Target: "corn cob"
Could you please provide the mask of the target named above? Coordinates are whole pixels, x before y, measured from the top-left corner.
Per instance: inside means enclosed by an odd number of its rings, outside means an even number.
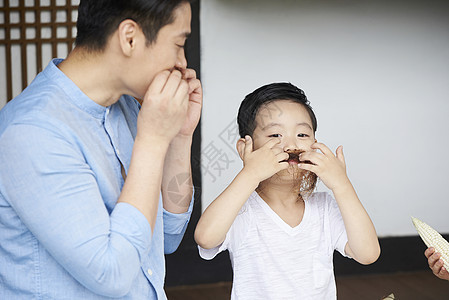
[[[416,218],[412,217],[412,221],[414,225],[420,236],[426,245],[427,247],[431,247],[435,248],[435,251],[441,254],[441,259],[443,260],[445,269],[449,271],[449,243],[435,230],[427,224]]]

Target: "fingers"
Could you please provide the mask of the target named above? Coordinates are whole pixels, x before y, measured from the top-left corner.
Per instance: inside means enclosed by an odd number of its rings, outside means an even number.
[[[252,138],[250,136],[246,135],[245,138],[245,144],[244,151],[245,155],[248,155],[252,153],[253,151],[253,147]]]
[[[318,164],[325,159],[325,156],[321,153],[310,151],[306,152],[304,152],[299,155],[299,158],[300,162],[309,161],[316,165]]]
[[[440,259],[439,258],[431,268],[434,274],[437,275],[443,275],[446,270],[445,270],[444,266],[444,262]]]
[[[283,161],[285,162],[281,161],[285,159],[281,159],[280,161],[279,159],[278,167],[279,165],[278,170],[279,171],[289,168],[287,167],[289,167],[289,163],[285,161]]]
[[[299,154],[299,162],[298,167],[301,169],[310,171],[315,173],[317,170],[318,166],[322,164],[325,158],[325,156],[321,153],[320,153],[313,151],[308,151]]]
[[[281,164],[281,169],[287,168],[288,166],[288,162],[286,161],[289,157],[288,153],[284,152],[282,148],[280,147],[275,147],[280,143],[280,139],[276,138],[273,138],[269,140],[261,147],[257,149],[264,152],[264,156],[268,155],[267,151],[271,152],[274,156],[276,158],[277,162]],[[247,156],[251,154],[254,150],[253,140],[249,135],[245,136],[245,143],[244,152],[245,156]]]
[[[435,251],[436,250],[432,247],[430,247],[426,249],[424,253],[426,257],[426,258],[430,259],[429,258]]]
[[[429,255],[428,262],[429,266],[432,268],[434,267],[437,262],[438,262],[440,258],[440,254],[435,252],[436,253],[433,253],[430,257]]]
[[[181,70],[182,76],[182,78],[186,80],[189,84],[189,94],[193,94],[190,96],[191,100],[200,100],[199,95],[201,98],[202,92],[201,83],[199,79],[198,80],[196,76],[196,72],[194,69],[190,69],[186,68],[188,69],[183,69]]]
[[[189,99],[188,88],[189,87],[186,81],[181,81],[177,89],[176,90],[174,97],[174,99],[179,99],[179,102],[182,102],[180,103],[186,105]]]
[[[190,79],[192,80],[188,80],[189,87],[189,91],[188,92],[191,96],[190,98],[193,100],[201,100],[202,98],[202,88],[200,80],[196,79]]]
[[[320,152],[312,151],[305,152],[300,154],[300,161],[309,161],[316,165],[319,165],[328,159],[336,158],[341,162],[344,167],[345,165],[345,159],[343,151],[343,146],[340,145],[336,150],[335,156],[332,152],[325,144],[321,143],[315,143],[310,147],[313,149],[317,149],[321,151],[321,154]]]
[[[258,150],[269,149],[274,150],[275,155],[280,154],[278,153],[285,152],[279,147],[280,148],[276,148],[274,147],[280,143],[280,139],[276,138],[273,138],[267,141],[267,142],[257,149]],[[251,146],[251,147],[248,153],[254,152],[253,151],[253,142],[251,137],[247,135],[246,137],[245,135],[245,146],[249,145],[249,141]],[[245,147],[245,151],[247,148],[248,147]]]
[[[299,162],[298,167],[301,169],[313,172],[313,173],[317,174],[318,170],[318,167],[316,165],[307,163],[300,163]]]
[[[329,157],[333,157],[334,155],[330,149],[324,144],[322,143],[316,142],[310,147],[313,149],[319,149],[325,156]],[[343,163],[345,163],[345,160],[343,150],[343,146],[341,145],[337,147],[335,157],[336,157]]]
[[[189,100],[191,101],[199,104],[202,105],[203,98],[203,94],[202,87],[200,80],[196,79],[194,79],[188,81],[189,87],[189,92],[188,90],[189,96]]]
[[[183,77],[184,78],[187,80],[196,78],[196,71],[193,69],[186,68],[181,70]]]
[[[314,149],[319,149],[323,154],[327,156],[332,155],[333,157],[333,153],[325,144],[317,142],[313,144],[312,144],[311,148]]]
[[[170,71],[166,70],[162,72],[161,72],[155,76],[155,77],[149,87],[147,93],[153,94],[157,94],[161,93],[171,73]]]
[[[336,152],[336,156],[344,165],[345,163],[345,159],[343,151],[343,146],[341,145],[337,148]]]
[[[442,278],[446,278],[448,275],[447,271],[444,267],[444,263],[442,259],[441,258],[441,254],[437,252],[436,252],[434,248],[430,248],[425,251],[426,258],[427,256],[428,258],[428,263],[430,268],[434,274],[438,277]]]
[[[283,151],[282,151],[278,153],[277,152],[276,157],[278,162],[282,164],[285,164],[287,168],[289,164],[288,165],[289,154]]]
[[[273,149],[276,145],[280,144],[281,140],[278,138],[272,138],[266,142],[262,147],[267,147],[265,148]],[[280,151],[284,152],[280,147],[279,150]]]
[[[187,87],[187,83],[186,81],[182,79],[182,75],[180,71],[176,70],[175,70],[171,72],[171,73],[167,80],[167,81],[162,91],[164,93],[168,95],[173,97],[174,95],[178,93],[178,88],[182,88],[183,92],[185,88],[185,91],[186,95],[188,90]]]
[[[165,94],[166,97],[173,98],[177,97],[182,103],[185,99],[185,96],[188,95],[189,85],[186,80],[183,79],[180,70],[175,70],[171,72],[166,70],[157,74],[150,85],[146,94],[149,95],[158,95]],[[199,83],[194,83],[196,87]]]

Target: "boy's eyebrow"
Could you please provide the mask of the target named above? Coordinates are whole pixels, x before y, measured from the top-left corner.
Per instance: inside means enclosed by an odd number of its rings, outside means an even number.
[[[297,126],[306,126],[310,128],[311,129],[312,129],[311,125],[306,122],[301,122],[303,123],[297,123]]]
[[[268,124],[262,128],[262,131],[264,131],[272,127],[278,126],[282,127],[283,126],[279,123],[270,123]],[[300,123],[295,124],[298,126],[305,126],[311,129],[313,128],[306,122],[302,122]]]
[[[262,127],[262,131],[264,131],[272,127],[279,126],[281,127],[282,125],[278,123],[270,123],[266,125],[267,126]]]

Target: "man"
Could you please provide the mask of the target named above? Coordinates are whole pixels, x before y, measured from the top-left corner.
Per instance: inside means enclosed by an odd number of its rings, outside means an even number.
[[[125,1],[81,0],[78,14],[76,47],[65,60],[53,60],[20,95],[8,103],[0,112],[0,299],[106,299],[111,297],[126,299],[166,299],[163,289],[165,273],[164,253],[175,252],[183,236],[192,210],[192,191],[190,153],[193,132],[200,118],[202,99],[201,85],[193,70],[188,69],[183,47],[190,30],[191,12],[189,2],[181,0],[129,0]],[[172,186],[181,177],[187,184]],[[134,98],[142,99],[142,107]]]

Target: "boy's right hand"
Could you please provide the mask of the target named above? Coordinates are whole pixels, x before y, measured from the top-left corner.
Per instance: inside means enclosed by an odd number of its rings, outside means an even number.
[[[158,74],[151,83],[144,97],[141,109],[139,113],[137,127],[137,136],[144,138],[152,138],[162,142],[170,143],[179,131],[185,120],[189,101],[189,85],[177,69],[172,71],[164,71]]]
[[[441,279],[449,281],[449,273],[443,266],[444,262],[440,259],[441,255],[435,251],[435,250],[432,246],[425,251],[425,256],[427,257],[429,266],[432,271],[434,275]]]
[[[253,142],[251,136],[245,136],[245,139],[243,147],[243,158],[244,167],[242,171],[248,174],[255,179],[258,183],[272,176],[280,171],[288,168],[289,164],[284,160],[287,160],[289,156],[282,148],[276,146],[280,143],[280,139],[276,138],[271,139],[258,149],[253,152]]]

